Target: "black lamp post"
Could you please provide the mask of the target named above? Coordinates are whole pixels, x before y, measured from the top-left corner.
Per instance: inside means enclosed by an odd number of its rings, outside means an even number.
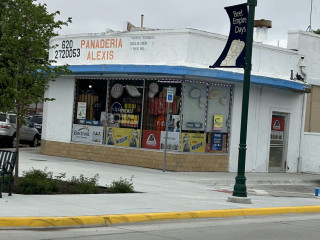
[[[238,165],[238,169],[236,179],[235,177],[236,182],[234,186],[233,196],[240,197],[247,197],[247,193],[245,171],[246,152],[247,146],[246,142],[247,136],[248,109],[249,103],[250,81],[251,70],[252,48],[253,39],[254,19],[255,7],[257,4],[257,0],[248,0],[247,5],[249,6],[248,17],[247,29],[246,44],[245,56],[244,79],[243,89],[242,108],[241,122],[240,141],[239,148]]]

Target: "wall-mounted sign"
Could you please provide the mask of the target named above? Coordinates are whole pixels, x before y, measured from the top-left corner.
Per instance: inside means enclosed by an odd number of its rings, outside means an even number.
[[[225,9],[229,17],[231,26],[230,27],[230,31],[228,40],[224,49],[222,53],[218,59],[210,68],[222,67],[226,68],[230,67],[235,68],[243,68],[245,63],[244,59],[245,55],[246,37],[247,33],[248,11],[247,3],[233,6],[225,7]]]

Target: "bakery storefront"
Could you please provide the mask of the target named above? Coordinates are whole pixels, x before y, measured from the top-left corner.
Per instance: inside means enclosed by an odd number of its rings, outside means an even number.
[[[233,171],[236,162],[239,137],[241,101],[243,73],[208,68],[220,54],[225,42],[219,35],[188,29],[181,30],[159,30],[112,32],[97,34],[86,34],[59,36],[52,39],[49,45],[58,46],[50,50],[49,55],[50,59],[55,61],[55,65],[67,64],[73,74],[60,77],[50,84],[45,96],[56,100],[44,103],[43,131],[41,149],[42,154],[159,169],[163,169],[165,157],[167,170],[176,171]],[[257,149],[248,153],[248,167],[266,171],[268,162],[268,150],[269,131],[272,114],[269,110],[275,107],[285,112],[290,108],[290,123],[298,124],[301,114],[296,108],[301,101],[301,93],[305,85],[291,81],[260,76],[252,76],[252,95],[257,99],[249,110],[249,123],[251,127],[248,132],[248,145]],[[279,55],[292,59],[297,53],[279,51]],[[168,91],[172,97],[169,104],[166,99]],[[259,70],[264,70],[265,65],[261,65]],[[289,128],[295,131],[299,128]]]
[[[192,154],[193,161],[197,161],[198,155],[209,157],[208,153],[219,153],[220,157],[228,154],[232,100],[232,85],[218,82],[212,83],[193,80],[165,79],[152,79],[148,78],[136,79],[116,79],[76,78],[76,84],[74,114],[72,136],[72,142],[80,142],[92,144],[107,145],[111,147],[118,147],[131,149],[150,150],[137,152],[142,155],[151,151],[156,151],[158,156],[158,168],[162,168],[163,151],[166,146],[169,157],[178,154]],[[172,90],[173,96],[172,103],[167,103],[166,99],[168,89]],[[155,161],[151,158],[145,161]],[[168,167],[170,170],[170,161]]]

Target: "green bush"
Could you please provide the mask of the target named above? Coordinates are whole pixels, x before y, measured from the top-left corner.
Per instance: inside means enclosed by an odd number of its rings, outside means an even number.
[[[134,192],[133,181],[133,177],[135,176],[132,176],[129,180],[125,178],[124,180],[121,176],[119,180],[115,180],[108,186],[108,190],[112,193],[130,193]]]
[[[72,188],[74,193],[81,194],[95,194],[99,192],[99,188],[97,184],[99,177],[99,175],[97,174],[92,178],[84,177],[84,175],[82,173],[79,178],[76,178],[74,175],[69,182]]]
[[[32,168],[31,170],[23,172],[23,178],[20,179],[19,183],[19,187],[22,193],[25,194],[46,194],[54,192],[58,192],[59,188],[57,181],[52,177],[52,172],[47,172],[46,169],[42,170],[40,170]]]

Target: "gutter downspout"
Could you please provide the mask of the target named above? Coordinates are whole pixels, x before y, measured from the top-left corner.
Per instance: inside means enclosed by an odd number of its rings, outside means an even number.
[[[301,122],[300,129],[300,136],[299,151],[299,155],[297,163],[297,173],[298,173],[302,172],[300,171],[302,160],[302,146],[304,134],[305,121],[306,113],[306,106],[307,100],[306,102],[307,97],[307,93],[303,93],[302,106]],[[305,82],[307,81],[306,65],[305,64],[304,58],[305,57],[301,56],[299,67],[302,74]]]

